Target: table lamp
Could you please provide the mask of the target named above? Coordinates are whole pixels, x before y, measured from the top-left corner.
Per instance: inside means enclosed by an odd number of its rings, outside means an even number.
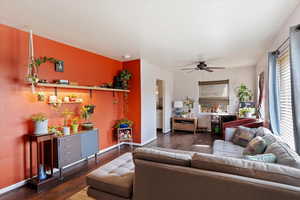
[[[183,106],[183,101],[176,101],[174,102],[175,114],[177,117],[181,115]]]

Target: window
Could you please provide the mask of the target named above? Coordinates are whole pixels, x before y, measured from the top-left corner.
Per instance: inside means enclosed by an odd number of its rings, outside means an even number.
[[[295,149],[294,136],[293,118],[292,113],[291,87],[291,83],[290,66],[289,52],[288,47],[287,49],[281,52],[280,53],[278,57],[277,64],[277,77],[279,88],[280,111],[280,131],[282,139],[292,148]]]

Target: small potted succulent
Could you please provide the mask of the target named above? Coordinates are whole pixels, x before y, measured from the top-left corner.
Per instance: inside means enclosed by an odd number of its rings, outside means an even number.
[[[70,121],[72,121],[71,124],[73,134],[74,133],[78,133],[79,123],[79,117],[75,117]]]
[[[74,113],[70,111],[67,109],[65,109],[62,113],[63,118],[64,116],[64,120],[63,133],[66,135],[70,135],[70,127],[68,125],[68,121]]]
[[[133,124],[133,121],[126,119],[120,119],[122,120],[118,120],[114,127],[117,128],[131,128]]]
[[[91,116],[94,112],[95,105],[94,105],[88,104],[90,105],[85,105],[81,107],[80,114],[81,118],[84,119],[85,122],[81,123],[81,127],[85,130],[89,130],[93,129],[94,125],[93,123],[88,121],[89,120]]]
[[[33,115],[31,119],[33,120],[35,126],[34,133],[34,134],[38,135],[47,134],[48,132],[48,120],[45,114],[41,113],[39,113],[34,115]]]

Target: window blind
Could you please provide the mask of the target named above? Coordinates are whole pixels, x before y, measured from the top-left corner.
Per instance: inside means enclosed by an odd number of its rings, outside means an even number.
[[[281,136],[284,142],[285,142],[293,149],[295,149],[294,136],[293,118],[292,113],[291,87],[290,61],[289,56],[289,52],[288,47],[287,49],[279,54],[277,62],[277,78],[279,87],[280,105],[280,130]]]

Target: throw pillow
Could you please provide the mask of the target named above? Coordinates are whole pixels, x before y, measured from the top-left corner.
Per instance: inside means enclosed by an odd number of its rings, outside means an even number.
[[[260,136],[263,137],[267,134],[269,134],[273,135],[273,133],[268,129],[264,127],[261,127],[257,128],[256,132],[256,136]]]
[[[237,145],[244,147],[246,147],[251,140],[255,137],[256,129],[254,128],[249,128],[241,126],[239,126],[235,132],[233,138],[232,137],[232,142]]]
[[[258,136],[256,137],[250,141],[245,149],[244,148],[243,155],[254,155],[263,153],[265,151],[266,147],[267,146],[265,141],[262,137]]]
[[[254,161],[269,163],[275,163],[276,161],[276,155],[271,153],[267,153],[269,154],[263,154],[251,156],[247,155],[249,156],[244,156],[244,159]]]
[[[231,141],[234,135],[237,128],[226,128],[225,131],[225,141]]]
[[[282,142],[275,142],[268,146],[265,153],[272,153],[276,155],[277,159],[277,163],[293,167],[300,169],[300,156],[294,151],[286,144]]]
[[[270,145],[275,142],[280,141],[280,139],[278,137],[271,133],[266,133],[263,137],[263,138],[268,146],[269,145]]]

